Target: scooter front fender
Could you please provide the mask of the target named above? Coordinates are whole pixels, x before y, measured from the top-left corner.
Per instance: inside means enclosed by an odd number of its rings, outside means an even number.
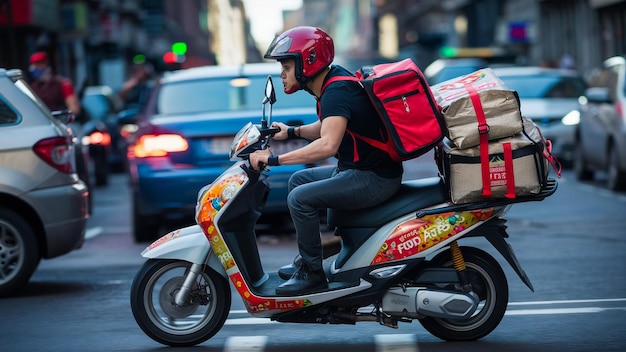
[[[200,226],[196,225],[192,225],[184,228],[175,230],[165,235],[154,242],[142,251],[141,255],[146,258],[151,259],[169,259],[182,260],[201,265],[206,263],[210,267],[223,276],[227,278],[225,270],[216,255],[212,255],[212,250],[208,241]]]

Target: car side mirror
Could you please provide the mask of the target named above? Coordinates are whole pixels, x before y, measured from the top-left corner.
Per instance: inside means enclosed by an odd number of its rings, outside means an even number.
[[[132,134],[138,130],[137,121],[137,117],[139,113],[139,108],[135,107],[127,109],[121,111],[117,114],[118,122],[120,128],[120,132],[121,136],[125,139],[129,138]]]
[[[136,117],[139,112],[139,108],[131,108],[120,111],[117,115],[119,124],[121,125],[130,124],[135,124],[136,122]]]
[[[53,118],[66,125],[68,125],[74,122],[76,117],[74,113],[71,110],[68,109],[64,110],[56,110],[51,112]]]
[[[603,87],[593,87],[585,90],[585,96],[588,102],[600,104],[601,103],[607,103],[609,104],[613,102],[610,96],[608,89]]]

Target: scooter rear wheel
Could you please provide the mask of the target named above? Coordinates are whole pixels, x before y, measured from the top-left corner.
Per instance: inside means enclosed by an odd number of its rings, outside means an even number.
[[[419,320],[422,326],[433,335],[441,339],[449,341],[472,341],[486,336],[496,328],[505,314],[508,301],[508,284],[505,274],[496,260],[489,254],[479,249],[471,247],[461,247],[466,266],[467,276],[472,286],[473,291],[478,294],[480,302],[476,311],[469,319],[446,319],[427,317]],[[451,268],[453,265],[450,251],[446,251],[433,259],[433,264]]]
[[[160,343],[171,346],[192,346],[204,342],[216,334],[222,327],[229,313],[231,301],[231,293],[228,281],[222,276],[209,267],[205,267],[196,280],[193,286],[189,301],[183,306],[179,306],[174,302],[176,294],[180,289],[191,266],[190,262],[173,260],[157,260],[151,259],[145,263],[135,277],[131,289],[131,308],[135,319],[140,328],[151,338]]]

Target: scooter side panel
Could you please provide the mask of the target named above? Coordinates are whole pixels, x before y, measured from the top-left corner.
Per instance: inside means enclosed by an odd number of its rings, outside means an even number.
[[[410,258],[423,258],[453,241],[462,237],[491,217],[497,212],[493,208],[463,212],[450,212],[418,218],[412,213],[398,219],[382,227],[373,234],[366,244],[362,245],[352,257],[346,261],[341,270],[347,270],[374,265],[388,263]]]
[[[495,208],[482,209],[454,212],[446,212],[439,214],[428,215],[418,218],[414,218],[404,222],[397,226],[381,246],[375,258],[372,260],[371,265],[409,258],[420,253],[424,253],[432,248],[440,248],[442,244],[449,243],[452,238],[456,239],[461,237],[466,234],[471,230],[493,216],[495,212]]]

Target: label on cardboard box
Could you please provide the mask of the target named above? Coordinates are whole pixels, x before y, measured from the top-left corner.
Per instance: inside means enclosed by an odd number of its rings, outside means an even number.
[[[469,96],[469,94],[465,87],[466,83],[472,85],[477,92],[479,92],[493,89],[506,90],[510,90],[499,77],[498,78],[491,68],[484,68],[467,75],[454,78],[440,83],[431,87],[434,96],[438,104],[442,107],[448,106],[453,102],[461,98]]]

